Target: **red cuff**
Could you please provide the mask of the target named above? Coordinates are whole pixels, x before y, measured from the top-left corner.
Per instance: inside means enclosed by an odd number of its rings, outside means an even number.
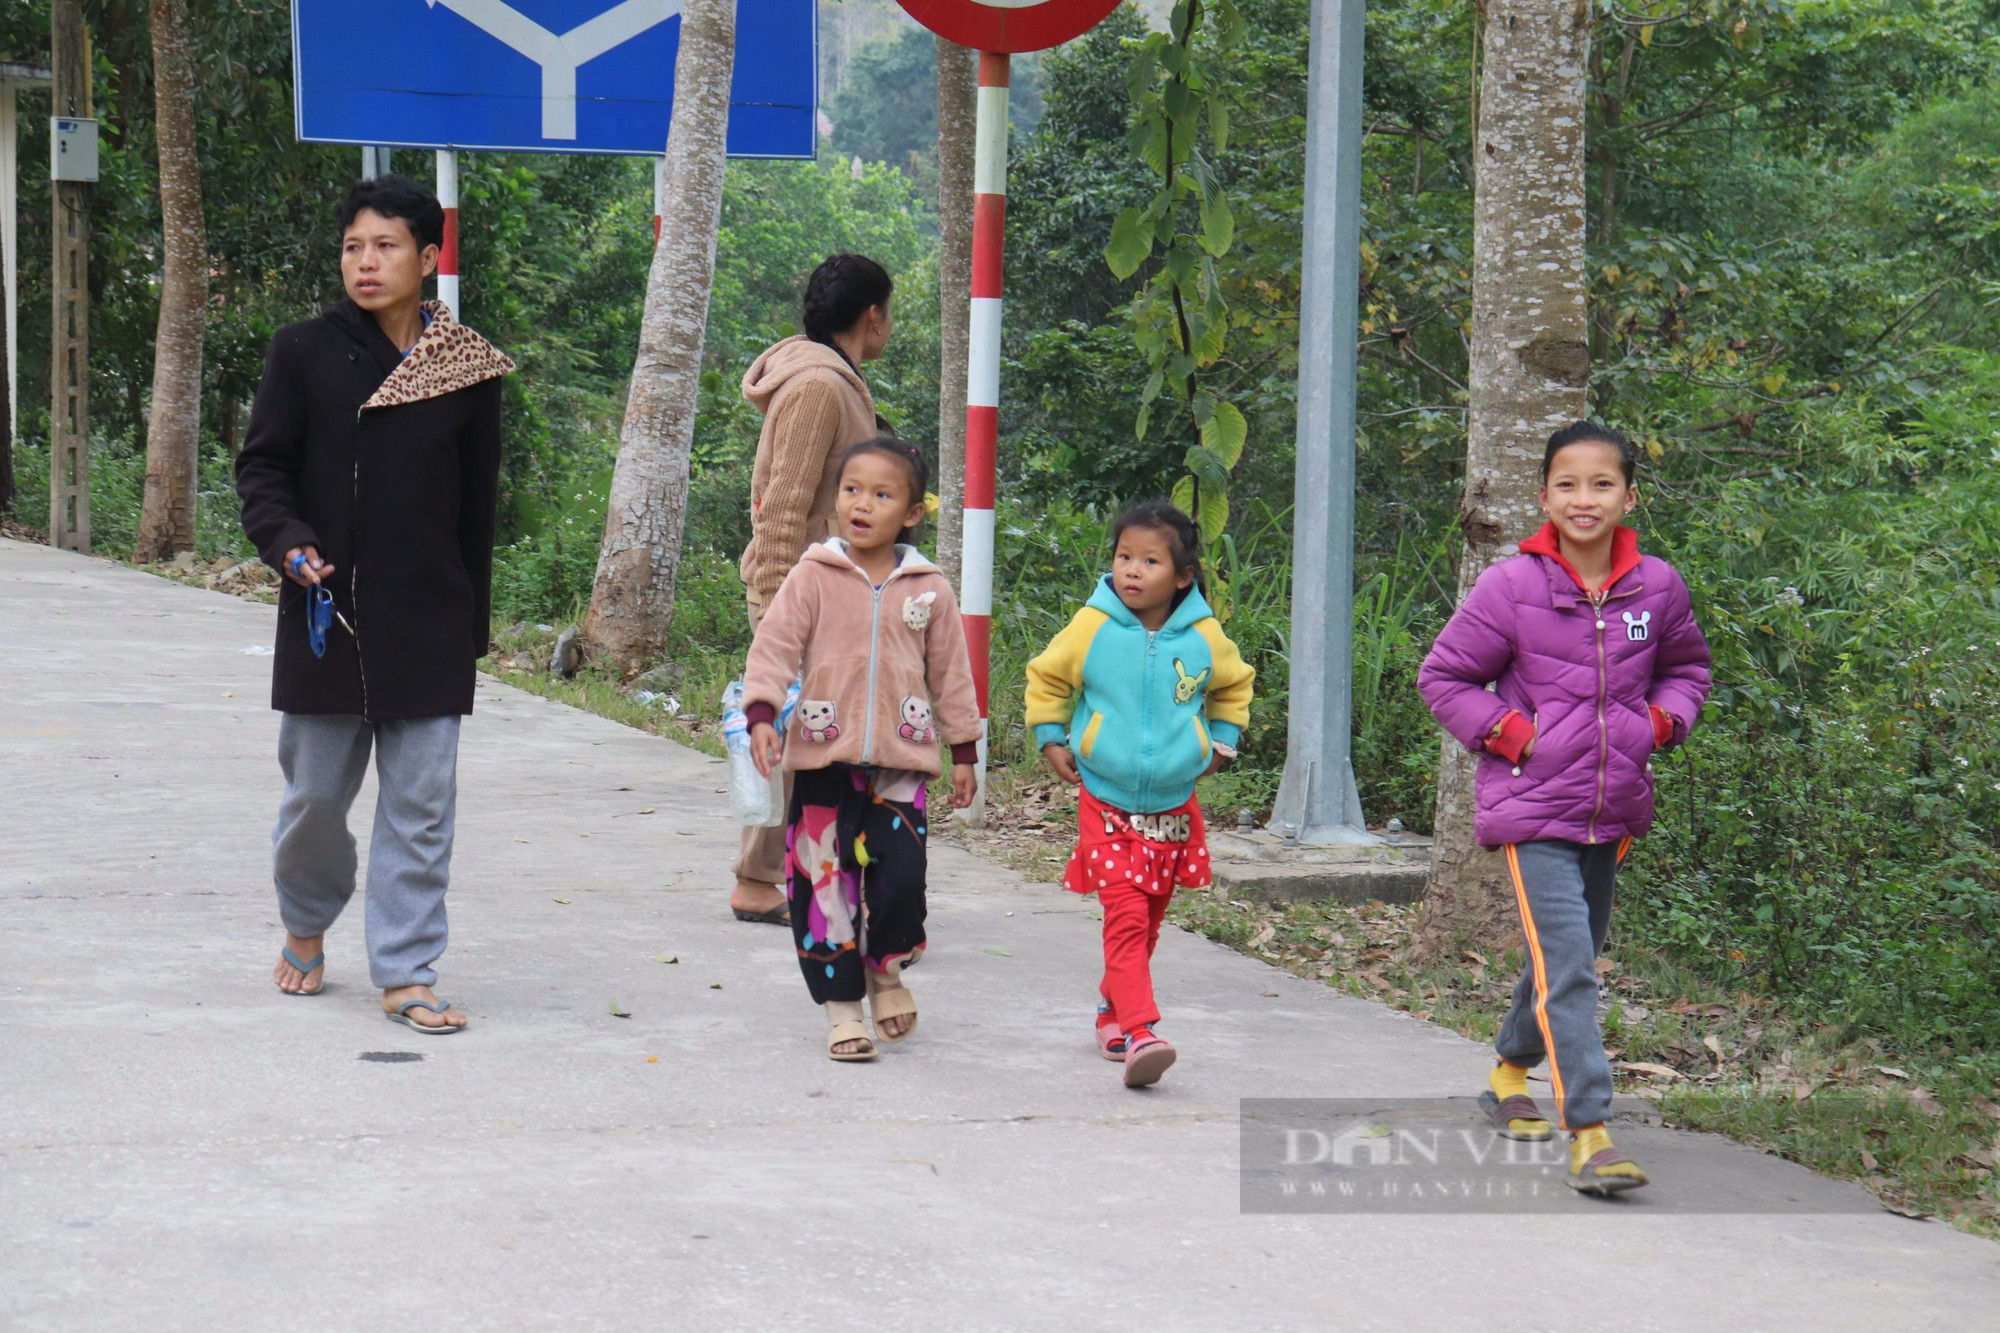
[[[1517,710],[1509,710],[1501,722],[1500,733],[1497,737],[1489,735],[1484,744],[1487,751],[1504,758],[1512,764],[1520,764],[1522,752],[1535,735],[1535,726]]]
[[[775,706],[767,702],[760,701],[745,705],[744,712],[748,723],[751,727],[761,723],[775,726],[777,711]]]
[[[978,759],[978,745],[977,740],[952,744],[950,748],[953,764],[976,764]]]
[[[1675,721],[1665,710],[1657,706],[1648,706],[1653,729],[1656,749],[1663,749],[1673,740],[1675,729]]]

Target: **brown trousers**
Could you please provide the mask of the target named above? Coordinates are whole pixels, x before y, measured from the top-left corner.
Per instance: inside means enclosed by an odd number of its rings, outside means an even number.
[[[746,826],[742,828],[738,857],[731,867],[738,883],[766,887],[777,887],[786,883],[787,827],[781,824],[773,827]],[[763,614],[763,606],[755,601],[747,603],[748,618],[753,634]],[[782,769],[783,807],[789,811],[792,788],[792,773]]]

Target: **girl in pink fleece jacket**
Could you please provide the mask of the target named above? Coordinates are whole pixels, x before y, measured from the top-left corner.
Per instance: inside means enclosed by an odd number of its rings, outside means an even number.
[[[877,1042],[899,1042],[915,1031],[918,1011],[901,975],[925,950],[927,782],[940,773],[940,740],[953,751],[953,805],[963,808],[975,797],[977,744],[981,729],[966,643],[950,585],[936,566],[898,538],[914,530],[925,513],[926,466],[914,448],[890,436],[850,446],[839,460],[835,512],[840,534],[810,548],[785,579],[757,627],[746,671],[745,700],[754,760],[767,776],[780,762],[794,775],[788,813],[786,873],[796,951],[810,992],[828,1016],[828,1055],[843,1062],[873,1059]],[[799,704],[782,747],[774,725],[789,685],[803,674]],[[873,1015],[873,1039],[862,1022],[864,997]]]
[[[1513,556],[1486,569],[1442,632],[1419,673],[1419,688],[1440,725],[1481,757],[1477,773],[1476,838],[1507,856],[1528,958],[1496,1040],[1497,1062],[1481,1100],[1502,1135],[1514,1139],[1547,1141],[1554,1131],[1527,1093],[1526,1072],[1547,1056],[1558,1120],[1571,1135],[1569,1184],[1600,1196],[1645,1185],[1644,1171],[1613,1147],[1606,1131],[1613,1082],[1596,1020],[1596,958],[1606,939],[1617,871],[1633,839],[1649,831],[1653,818],[1650,754],[1684,741],[1710,691],[1709,651],[1693,616],[1687,587],[1668,563],[1639,553],[1636,535],[1620,521],[1636,505],[1635,451],[1620,432],[1581,421],[1552,434],[1545,452],[1540,502],[1550,521]]]

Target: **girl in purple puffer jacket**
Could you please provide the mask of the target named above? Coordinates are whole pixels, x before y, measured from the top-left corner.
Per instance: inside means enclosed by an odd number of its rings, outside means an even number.
[[[1620,521],[1636,505],[1635,450],[1619,431],[1580,421],[1551,435],[1545,452],[1539,501],[1550,521],[1515,556],[1487,568],[1439,636],[1419,675],[1419,690],[1441,726],[1479,756],[1475,834],[1482,845],[1506,854],[1528,955],[1495,1044],[1498,1060],[1480,1101],[1505,1137],[1538,1142],[1553,1137],[1553,1128],[1527,1093],[1526,1073],[1547,1056],[1558,1121],[1571,1136],[1569,1184],[1603,1196],[1647,1183],[1639,1167],[1613,1147],[1605,1130],[1613,1084],[1594,1010],[1598,995],[1595,961],[1608,930],[1616,873],[1634,838],[1645,835],[1654,820],[1650,754],[1684,742],[1710,690],[1709,650],[1692,614],[1689,591],[1672,566],[1639,552],[1636,534]]]

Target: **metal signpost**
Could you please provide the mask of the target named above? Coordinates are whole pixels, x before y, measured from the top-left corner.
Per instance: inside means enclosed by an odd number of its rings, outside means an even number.
[[[1305,844],[1373,843],[1366,830],[1351,762],[1353,575],[1357,324],[1362,126],[1363,0],[1311,0],[1303,271],[1301,296],[1292,622],[1293,664],[1286,763],[1272,818],[1273,827]]]
[[[982,817],[990,698],[990,660],[1004,244],[1010,55],[1044,49],[1078,37],[1109,15],[1119,0],[898,0],[902,7],[929,30],[979,52],[978,77],[960,604],[982,722],[978,763],[981,794],[968,814],[975,823]]]

